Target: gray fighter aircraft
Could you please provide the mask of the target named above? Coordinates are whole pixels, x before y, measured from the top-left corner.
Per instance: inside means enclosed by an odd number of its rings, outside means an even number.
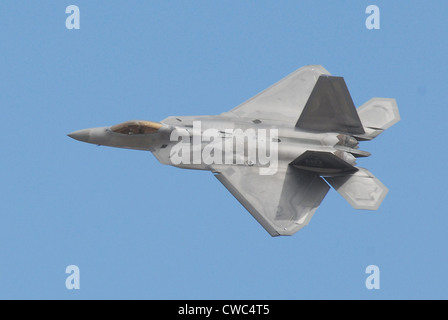
[[[77,140],[98,145],[151,151],[160,162],[182,168],[208,170],[222,183],[272,236],[291,235],[307,225],[331,186],[356,209],[377,210],[389,190],[367,169],[355,166],[357,158],[370,156],[368,152],[359,149],[358,142],[372,140],[401,119],[395,99],[385,98],[373,98],[356,109],[343,78],[330,75],[322,66],[312,65],[300,68],[275,84],[230,111],[210,116],[173,116],[159,122],[141,121],[129,121],[113,126],[79,130],[67,135]]]

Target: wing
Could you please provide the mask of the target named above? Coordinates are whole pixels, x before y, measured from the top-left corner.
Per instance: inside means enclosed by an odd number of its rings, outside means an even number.
[[[228,112],[241,117],[246,118],[276,120],[281,121],[287,124],[295,125],[320,75],[330,73],[321,66],[317,65],[311,65],[300,68],[265,90]]]
[[[314,88],[309,97],[304,109],[297,122],[296,126],[301,129],[322,131],[327,132],[341,132],[355,134],[364,134],[364,129],[345,82],[343,78],[323,75],[319,77]]]
[[[218,179],[239,201],[268,232],[271,236],[286,235],[292,235],[303,227],[308,224],[314,213],[329,190],[329,186],[315,173],[306,171],[286,165],[283,167],[279,167],[277,173],[273,175],[259,175],[259,167],[232,166],[216,173]]]

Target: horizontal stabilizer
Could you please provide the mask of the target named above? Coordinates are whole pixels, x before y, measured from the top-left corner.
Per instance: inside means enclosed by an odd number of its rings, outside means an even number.
[[[318,79],[305,106],[301,115],[296,123],[296,127],[307,130],[330,132],[335,132],[355,134],[364,134],[364,129],[345,82],[342,77],[338,77],[325,75],[321,75]]]
[[[365,135],[360,135],[359,138],[367,140],[371,140],[396,123],[400,120],[400,116],[397,105],[396,100],[391,98],[372,98],[357,109],[357,110],[365,131]]]
[[[330,177],[324,177],[325,180],[340,194],[356,209],[377,210],[386,195],[389,189],[381,183],[377,178],[366,169],[362,168],[358,168],[359,170],[351,174],[342,176]]]

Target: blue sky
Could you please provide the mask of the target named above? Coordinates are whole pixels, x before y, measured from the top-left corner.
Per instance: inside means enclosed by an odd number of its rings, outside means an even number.
[[[335,1],[179,1],[7,1],[0,1],[0,112],[2,123],[0,170],[0,299],[447,299],[447,268],[446,153],[447,85],[447,2],[357,0]],[[231,109],[298,68],[308,64],[321,64],[334,75],[344,77],[357,107],[374,96],[397,98],[402,121],[373,141],[361,145],[373,155],[357,162],[373,173],[391,190],[377,212],[356,211],[332,189],[307,227],[291,237],[272,238],[209,172],[189,171],[162,165],[149,153],[88,145],[70,139],[65,134],[83,128],[111,125],[132,119],[159,121],[171,115],[194,115],[217,114]],[[81,290],[66,290],[65,267],[77,264],[81,273]],[[381,30],[366,30],[366,7],[373,4],[380,8]],[[67,30],[65,8],[73,3],[80,8],[80,30]],[[377,265],[380,270],[380,290],[366,290],[366,266]]]

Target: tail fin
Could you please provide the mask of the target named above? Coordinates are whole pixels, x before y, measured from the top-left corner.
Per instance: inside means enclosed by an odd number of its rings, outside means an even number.
[[[320,75],[296,124],[297,128],[308,130],[331,132],[336,132],[362,135],[365,133],[361,122],[343,77],[339,77],[324,75]]]
[[[356,209],[377,210],[388,192],[388,188],[381,183],[375,176],[366,169],[362,168],[358,168],[359,170],[351,174],[341,176],[327,177],[323,178],[340,194]]]
[[[357,109],[360,118],[366,134],[359,135],[355,136],[361,140],[371,140],[396,123],[400,120],[400,116],[397,105],[396,100],[389,98],[372,98]]]

